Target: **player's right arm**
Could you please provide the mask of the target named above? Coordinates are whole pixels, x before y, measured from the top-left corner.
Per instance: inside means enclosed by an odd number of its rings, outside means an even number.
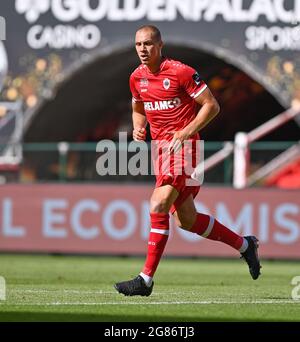
[[[136,141],[142,141],[146,139],[146,129],[147,121],[145,113],[144,106],[141,96],[136,86],[136,81],[134,75],[135,74],[131,74],[129,82],[130,88],[132,95],[132,110],[133,132],[133,139]]]
[[[133,101],[132,104],[132,111],[133,131],[133,139],[136,141],[142,141],[146,139],[146,130],[147,120],[145,115],[143,102],[139,101],[137,102]]]

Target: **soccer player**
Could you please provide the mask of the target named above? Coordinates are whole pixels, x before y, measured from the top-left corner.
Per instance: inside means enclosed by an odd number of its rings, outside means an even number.
[[[248,264],[250,273],[253,279],[257,279],[260,274],[260,263],[257,252],[258,240],[253,236],[240,236],[216,220],[214,217],[197,212],[194,202],[194,198],[200,189],[199,185],[188,186],[186,180],[191,177],[184,172],[178,172],[177,164],[175,156],[181,154],[186,143],[199,140],[198,132],[208,124],[219,112],[219,105],[209,89],[199,75],[197,71],[179,61],[173,60],[162,56],[162,50],[163,44],[160,32],[156,26],[147,25],[138,29],[135,38],[135,46],[141,65],[130,75],[130,88],[133,96],[132,103],[133,137],[135,141],[143,141],[146,137],[146,124],[150,124],[151,138],[156,141],[167,141],[168,147],[166,154],[154,160],[154,164],[163,164],[168,158],[170,166],[167,172],[158,167],[160,171],[156,176],[156,185],[150,200],[150,206],[151,228],[149,237],[147,257],[141,273],[134,279],[117,283],[114,286],[117,291],[127,296],[141,295],[148,296],[152,293],[154,283],[153,278],[166,245],[169,233],[169,213],[173,214],[177,225],[181,228],[197,234],[205,238],[222,242],[237,250]],[[190,144],[191,148],[190,153],[195,154],[195,146]]]

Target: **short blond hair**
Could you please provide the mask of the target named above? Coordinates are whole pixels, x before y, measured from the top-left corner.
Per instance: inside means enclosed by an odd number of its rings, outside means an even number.
[[[144,25],[140,27],[136,32],[136,33],[143,30],[148,30],[152,31],[154,39],[158,42],[159,42],[163,39],[161,37],[161,33],[160,31],[156,26],[152,25]]]

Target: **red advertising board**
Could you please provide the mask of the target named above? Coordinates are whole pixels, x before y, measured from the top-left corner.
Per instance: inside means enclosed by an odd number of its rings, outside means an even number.
[[[145,254],[149,229],[149,200],[153,186],[125,185],[59,185],[4,185],[0,187],[0,251],[19,251],[72,253],[125,254]],[[198,211],[205,212],[217,217],[221,222],[242,235],[256,235],[260,241],[260,253],[262,257],[287,258],[300,258],[300,191],[289,191],[273,189],[258,189],[236,190],[229,188],[207,188],[203,187],[196,198]],[[166,255],[191,256],[236,256],[237,252],[222,243],[201,238],[196,235],[175,227],[172,219],[171,232],[166,250]]]

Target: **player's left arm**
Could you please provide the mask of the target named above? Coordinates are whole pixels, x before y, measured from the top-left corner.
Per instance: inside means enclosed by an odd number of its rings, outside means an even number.
[[[211,92],[208,87],[194,100],[201,106],[199,111],[194,120],[190,124],[186,126],[183,130],[188,139],[205,127],[212,119],[216,117],[220,110],[220,107],[217,101]]]
[[[220,107],[217,101],[211,92],[208,87],[199,95],[194,99],[201,107],[194,120],[189,123],[185,128],[179,131],[172,132],[173,138],[169,146],[169,152],[175,151],[175,152],[179,150],[185,140],[187,140],[206,126],[220,111]]]

